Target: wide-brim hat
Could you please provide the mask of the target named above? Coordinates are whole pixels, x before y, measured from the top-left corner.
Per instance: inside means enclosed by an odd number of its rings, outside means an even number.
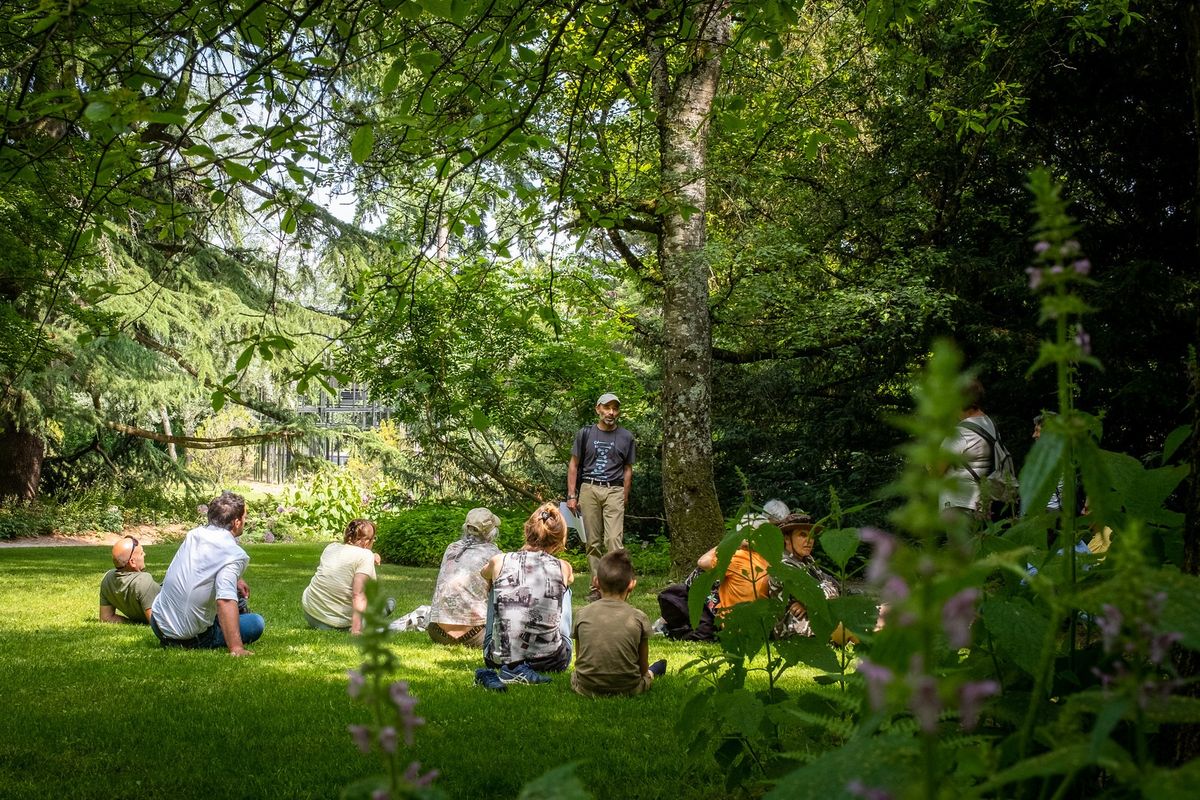
[[[808,514],[793,513],[777,525],[785,537],[798,533],[808,536],[817,536],[821,530],[821,527],[812,522],[811,518]]]

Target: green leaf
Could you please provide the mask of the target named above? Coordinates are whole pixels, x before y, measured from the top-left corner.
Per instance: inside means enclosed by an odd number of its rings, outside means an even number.
[[[210,395],[210,401],[214,412],[220,412],[226,401],[226,397],[223,391],[217,390]]]
[[[765,796],[765,800],[824,800],[847,797],[846,784],[856,778],[868,787],[890,790],[894,796],[903,796],[903,790],[918,783],[913,772],[917,754],[917,742],[910,734],[890,733],[882,736],[861,736],[851,740],[844,745],[824,752],[804,766],[791,772],[778,781]],[[797,743],[797,750],[803,746]]]
[[[834,620],[841,623],[850,631],[859,635],[871,632],[876,626],[878,619],[878,608],[876,599],[866,595],[845,595],[828,600],[829,612]]]
[[[235,370],[241,371],[247,368],[253,357],[256,346],[253,344],[246,348],[245,348],[238,358],[235,365]]]
[[[482,432],[486,432],[492,423],[486,413],[479,409],[475,409],[472,414],[471,423],[471,427]]]
[[[293,208],[288,208],[283,215],[280,225],[281,231],[287,234],[291,234],[295,232],[297,227],[297,219]]]
[[[145,115],[145,119],[149,122],[169,125],[186,126],[188,121],[186,116],[180,111],[165,110],[161,111],[155,111]]]
[[[88,120],[97,122],[105,120],[112,116],[115,110],[114,106],[110,102],[103,100],[97,100],[89,103],[84,111],[84,115]]]
[[[830,557],[840,570],[844,571],[849,560],[857,551],[860,542],[858,528],[840,528],[821,532],[818,537],[818,541],[823,551]]]
[[[590,800],[593,796],[575,773],[579,762],[570,762],[555,767],[523,786],[517,800]]]
[[[1177,769],[1163,769],[1152,767],[1147,770],[1146,776],[1141,785],[1141,797],[1156,800],[1193,800],[1196,795],[1196,788],[1200,783],[1200,759],[1193,759]]]
[[[353,136],[350,148],[352,158],[355,163],[362,164],[369,158],[373,149],[375,139],[373,125],[369,123],[359,127]]]
[[[1181,644],[1193,650],[1200,650],[1200,578],[1173,570],[1164,569],[1159,571],[1150,585],[1156,586],[1167,593],[1167,601],[1163,611],[1159,626],[1162,632],[1174,631],[1183,634]]]
[[[982,618],[996,645],[1001,652],[1023,670],[1033,675],[1037,672],[1049,622],[1047,618],[1028,601],[1022,598],[988,600],[980,609]]]
[[[397,58],[392,63],[381,84],[381,92],[385,94],[389,94],[395,91],[398,86],[400,76],[405,64],[404,58]]]
[[[987,796],[999,787],[1015,782],[1043,776],[1073,773],[1097,762],[1091,751],[1090,745],[1080,744],[1057,748],[1045,753],[1019,761],[1012,767],[997,774],[989,781],[977,788],[977,796]],[[1106,755],[1112,756],[1114,750],[1118,750],[1115,744],[1108,740],[1105,746]]]
[[[1020,473],[1019,480],[1022,509],[1044,509],[1050,497],[1063,477],[1062,459],[1066,445],[1066,439],[1062,434],[1055,431],[1045,431],[1035,442]]]
[[[219,163],[221,168],[233,179],[248,183],[256,181],[256,174],[248,167],[239,162],[226,160]]]
[[[1163,451],[1161,463],[1165,465],[1175,453],[1190,437],[1192,431],[1191,426],[1184,425],[1177,428],[1168,435],[1165,441]]]
[[[749,690],[742,688],[731,693],[720,695],[721,709],[723,718],[733,730],[748,738],[755,736],[764,716],[764,710],[762,702]]]

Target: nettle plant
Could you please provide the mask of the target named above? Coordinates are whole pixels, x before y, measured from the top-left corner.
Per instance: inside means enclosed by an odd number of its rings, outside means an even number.
[[[422,773],[420,763],[406,759],[406,750],[413,745],[415,731],[426,723],[414,710],[419,700],[410,693],[407,681],[393,679],[399,664],[396,656],[388,644],[387,616],[384,609],[386,601],[374,581],[367,585],[368,607],[364,617],[363,632],[359,638],[364,660],[360,668],[348,671],[348,694],[366,705],[370,715],[367,721],[348,725],[348,731],[360,751],[367,755],[376,754],[383,767],[383,772],[363,779],[347,786],[342,795],[345,799],[396,800],[403,798],[437,798],[445,796],[432,785],[438,775],[437,769]]]
[[[693,734],[697,747],[716,739],[715,753],[735,785],[758,776],[773,782],[768,798],[903,797],[1191,797],[1200,760],[1175,768],[1163,762],[1163,725],[1200,723],[1200,700],[1182,695],[1171,652],[1200,648],[1200,579],[1178,570],[1184,517],[1165,505],[1188,472],[1170,461],[1191,432],[1185,428],[1172,432],[1156,465],[1101,448],[1102,421],[1074,407],[1076,370],[1097,363],[1080,319],[1090,311],[1078,292],[1091,277],[1058,187],[1041,171],[1030,179],[1038,218],[1029,286],[1041,297],[1041,319],[1053,328],[1029,374],[1053,369],[1058,389],[1058,413],[1049,417],[1019,476],[1023,515],[1019,520],[985,524],[967,515],[948,516],[939,506],[939,494],[949,485],[943,469],[955,460],[942,444],[954,433],[968,380],[953,344],[938,342],[914,390],[914,412],[896,423],[909,434],[903,471],[889,491],[904,501],[892,515],[893,530],[862,529],[856,537],[872,549],[865,575],[872,596],[825,599],[813,579],[799,570],[771,567],[771,573],[809,609],[815,635],[809,640],[774,642],[769,634],[784,605],[771,599],[736,607],[725,620],[720,655],[696,662],[704,687],[684,710],[679,729]],[[709,580],[723,572],[743,537],[774,566],[783,552],[779,530],[767,526],[729,534],[718,548],[718,567],[693,585],[693,617],[697,616]],[[798,662],[825,670],[812,690],[790,698],[776,687],[779,674]],[[858,541],[836,526],[817,540],[844,575]],[[850,653],[829,643],[838,620],[861,640]],[[757,669],[767,673],[767,690],[751,692],[745,678]],[[1048,512],[1047,501],[1058,492],[1062,509]],[[874,631],[877,601],[884,625]]]

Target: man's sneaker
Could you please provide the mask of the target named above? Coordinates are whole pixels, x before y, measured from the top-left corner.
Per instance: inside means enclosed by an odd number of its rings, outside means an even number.
[[[586,603],[591,603],[597,601],[601,599],[601,594],[597,588],[592,588],[589,592],[586,599]]]
[[[543,684],[551,682],[551,678],[541,674],[534,670],[527,664],[523,662],[514,666],[502,667],[499,672],[499,680],[506,684],[512,683],[529,684]]]
[[[666,671],[667,663],[665,659],[661,659],[649,665],[649,671],[657,677],[661,677]]]
[[[392,597],[388,597],[384,606],[383,613],[385,617],[390,617],[396,607],[396,600]]]
[[[489,690],[494,691],[503,692],[507,691],[507,687],[494,670],[486,668],[480,668],[475,671],[475,684]]]

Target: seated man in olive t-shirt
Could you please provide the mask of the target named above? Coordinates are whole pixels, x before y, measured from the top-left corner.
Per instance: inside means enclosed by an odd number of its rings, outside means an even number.
[[[102,622],[115,623],[148,623],[151,613],[151,605],[161,590],[159,585],[145,570],[145,550],[135,537],[125,536],[112,547],[112,557],[114,568],[105,574],[101,581],[99,600],[99,617]]]

